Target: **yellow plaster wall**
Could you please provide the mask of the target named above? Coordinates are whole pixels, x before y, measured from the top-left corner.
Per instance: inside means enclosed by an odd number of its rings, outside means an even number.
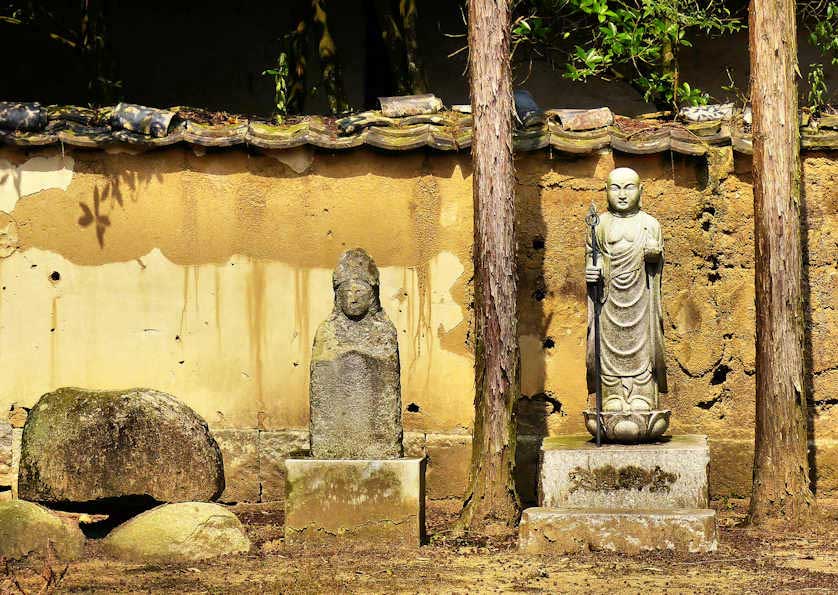
[[[172,393],[198,411],[214,427],[304,428],[308,415],[307,389],[309,357],[314,331],[332,308],[331,272],[342,250],[363,245],[381,266],[381,301],[399,330],[405,405],[418,402],[421,411],[406,418],[407,429],[465,431],[472,399],[471,360],[467,347],[466,292],[471,206],[467,155],[433,159],[420,154],[401,156],[350,153],[318,156],[308,165],[233,150],[199,156],[184,148],[138,155],[78,152],[71,157],[46,154],[58,168],[73,170],[68,187],[56,188],[46,172],[41,190],[19,198],[0,223],[18,249],[0,262],[0,409],[15,403],[30,407],[42,393],[63,385],[103,388],[149,386]],[[0,157],[18,168],[29,167],[32,157],[5,149]]]
[[[343,249],[365,247],[382,268],[381,303],[399,329],[404,404],[417,403],[419,412],[405,412],[405,429],[435,435],[469,432],[472,414],[472,367],[470,335],[472,201],[469,156],[426,152],[397,154],[360,150],[332,154],[308,149],[255,155],[242,149],[199,152],[177,147],[147,153],[0,149],[0,197],[8,209],[0,218],[0,411],[14,403],[30,407],[42,393],[67,384],[99,389],[146,386],[172,393],[199,412],[215,428],[304,428],[307,423],[308,364],[314,329],[332,308],[330,273]],[[534,435],[583,432],[580,411],[584,406],[585,287],[581,272],[584,238],[583,218],[592,200],[603,206],[604,178],[613,166],[634,166],[645,180],[644,208],[662,221],[666,246],[664,295],[670,392],[663,401],[673,409],[672,431],[711,435],[714,493],[744,493],[749,482],[754,400],[753,215],[749,158],[739,157],[726,180],[710,180],[704,160],[663,154],[635,157],[606,152],[578,159],[538,152],[519,156],[517,164],[522,375],[521,432]],[[838,302],[838,162],[831,154],[809,153],[804,162],[807,271],[809,292],[807,348],[811,361],[813,459],[824,489],[838,489]]]

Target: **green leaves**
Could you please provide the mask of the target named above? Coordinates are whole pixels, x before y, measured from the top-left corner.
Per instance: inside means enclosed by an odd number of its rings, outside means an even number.
[[[813,114],[819,113],[827,103],[828,93],[828,87],[826,81],[822,64],[819,63],[809,64],[809,69],[807,78],[810,88],[808,95],[808,104]]]
[[[738,17],[732,16],[722,0],[519,0],[515,9],[524,16],[516,20],[512,30],[514,46],[524,43],[540,56],[552,51],[564,56],[564,77],[578,82],[591,77],[624,79],[641,92],[647,100],[663,106],[672,106],[673,102],[688,105],[705,104],[709,98],[705,93],[678,80],[677,56],[679,48],[692,46],[691,35],[698,31],[711,36],[728,34],[742,29],[744,25]]]
[[[809,16],[814,20],[810,28],[809,41],[822,55],[826,56],[831,53],[831,65],[838,65],[838,2],[829,2],[821,12]]]
[[[278,120],[287,114],[288,92],[289,71],[287,53],[281,52],[277,58],[277,67],[265,69],[261,74],[273,77],[275,82],[275,113]]]

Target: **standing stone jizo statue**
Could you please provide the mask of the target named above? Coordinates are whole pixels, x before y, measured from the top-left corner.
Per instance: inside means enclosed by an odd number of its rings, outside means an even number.
[[[600,389],[602,408],[600,422],[604,438],[615,442],[631,443],[653,441],[668,429],[670,410],[659,410],[659,395],[667,392],[661,297],[661,275],[664,262],[661,224],[641,208],[642,187],[638,174],[630,168],[617,168],[609,174],[607,186],[608,210],[598,216],[595,228],[586,243],[586,282],[593,287],[588,300],[587,368],[588,394],[593,395]],[[588,409],[584,414],[588,430],[596,436],[597,410]],[[598,317],[599,337],[594,331]],[[597,252],[597,263],[593,262],[593,252]],[[596,308],[593,299],[600,300]]]
[[[312,456],[321,459],[392,459],[403,455],[402,438],[399,355],[396,329],[381,307],[379,297],[379,272],[373,260],[363,249],[357,248],[343,253],[333,275],[334,307],[332,313],[318,328],[314,341],[310,372],[310,425]]]

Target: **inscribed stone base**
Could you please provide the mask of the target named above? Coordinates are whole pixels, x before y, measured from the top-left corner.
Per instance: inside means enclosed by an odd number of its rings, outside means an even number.
[[[561,508],[530,508],[524,510],[519,530],[519,550],[529,553],[568,553],[601,550],[630,554],[656,550],[667,550],[685,553],[701,553],[714,551],[718,548],[715,511],[711,509],[628,510]]]
[[[709,449],[705,435],[684,435],[663,439],[655,443],[630,445],[606,444],[598,448],[588,435],[545,438],[542,445],[542,459],[539,480],[539,502],[542,507],[569,507],[627,509],[647,508],[652,509],[670,509],[681,508],[704,509],[709,506],[707,470],[709,462]]]
[[[418,546],[425,540],[425,458],[404,458],[385,460],[354,460],[286,459],[285,539],[288,544],[318,543],[346,539],[356,544],[366,542]]]

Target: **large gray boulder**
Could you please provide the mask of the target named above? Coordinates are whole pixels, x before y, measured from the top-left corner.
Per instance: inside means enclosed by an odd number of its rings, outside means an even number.
[[[83,553],[84,537],[78,526],[59,517],[42,506],[22,500],[0,502],[0,558],[19,559],[32,554],[46,556],[48,551],[48,543],[52,542],[56,556],[64,560],[71,560],[77,558]]]
[[[190,502],[163,505],[144,512],[114,529],[102,542],[105,552],[114,557],[126,561],[146,563],[164,562],[185,562],[247,552],[250,548],[250,543],[238,518],[231,512],[218,504]]]
[[[165,502],[206,501],[216,499],[225,488],[221,453],[205,422],[191,409],[168,394],[148,389],[133,389],[121,391],[93,391],[75,388],[61,388],[42,397],[31,411],[23,431],[19,479],[19,494],[22,499],[51,503],[90,503],[104,507],[143,497]]]

